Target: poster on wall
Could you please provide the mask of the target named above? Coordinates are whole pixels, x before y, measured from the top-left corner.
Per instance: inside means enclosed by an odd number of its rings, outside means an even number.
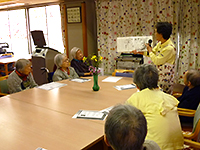
[[[134,51],[132,50],[143,51],[147,51],[145,44],[146,43],[151,43],[151,45],[153,45],[152,40],[152,36],[135,36],[133,37],[118,37],[117,40],[117,52],[125,52],[123,53]]]
[[[67,22],[70,23],[80,23],[81,21],[81,7],[68,7],[67,10]]]

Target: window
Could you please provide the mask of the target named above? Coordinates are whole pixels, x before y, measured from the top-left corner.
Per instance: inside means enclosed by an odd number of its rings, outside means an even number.
[[[64,52],[64,48],[62,40],[61,24],[61,20],[60,11],[59,5],[51,5],[53,6],[40,7],[36,8],[32,8],[29,10],[30,20],[30,29],[31,31],[36,30],[41,30],[43,31],[47,46],[54,49],[58,50],[63,53]],[[34,49],[33,39],[32,42],[32,49]]]
[[[0,24],[0,43],[4,43],[5,42],[9,44],[9,48],[5,49],[9,52],[14,52],[14,55],[22,54],[28,54],[28,45],[26,29],[26,25],[25,10],[23,9],[19,9],[21,10],[17,10],[0,12],[0,17],[2,24]]]
[[[12,51],[13,51],[15,56],[18,55],[16,56],[20,55],[19,56],[23,54],[26,55],[28,54],[28,42],[27,37],[26,22],[25,13],[25,9],[21,9],[19,10],[13,10],[8,12],[9,14],[10,32],[10,47]]]
[[[62,40],[61,19],[59,5],[50,5],[52,6],[36,7],[37,8],[24,9],[5,11],[0,11],[0,17],[1,21],[0,28],[0,43],[2,43],[6,42],[9,44],[9,48],[5,49],[8,51],[14,52],[14,55],[17,56],[24,54],[25,55],[35,50],[35,47],[32,39],[31,34],[27,34],[31,31],[36,30],[42,30],[44,34],[47,46],[48,47],[53,48],[63,53],[64,52],[64,48]],[[29,28],[27,28],[27,23],[30,27],[30,31],[29,30],[28,32]],[[26,15],[30,15],[27,18]],[[28,41],[30,38],[31,42]],[[24,12],[28,12],[27,14]]]

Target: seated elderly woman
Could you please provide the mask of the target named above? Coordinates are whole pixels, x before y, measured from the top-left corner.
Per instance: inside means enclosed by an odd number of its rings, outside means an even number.
[[[73,67],[70,67],[70,62],[66,55],[64,54],[57,54],[54,58],[54,62],[57,67],[57,68],[53,76],[53,81],[58,81],[66,79],[70,79],[79,78],[79,77],[75,71]]]
[[[135,71],[133,76],[134,80],[134,82],[139,90],[141,91],[138,92],[133,94],[126,102],[127,103],[134,106],[142,111],[147,121],[147,125],[148,131],[146,139],[152,140],[156,142],[162,150],[169,149],[182,149],[183,147],[183,137],[180,123],[177,110],[177,106],[179,102],[176,98],[171,95],[165,93],[161,91],[158,87],[158,71],[153,65],[147,64],[146,64],[139,66]]]
[[[16,68],[9,76],[7,80],[8,87],[9,91],[9,93],[14,93],[27,89],[32,88],[36,86],[38,86],[34,80],[34,79],[31,72],[32,69],[31,68],[32,63],[29,60],[25,59],[19,59],[15,64],[15,68]]]
[[[83,55],[81,50],[80,49],[80,48],[75,47],[71,49],[71,55],[73,59],[71,61],[71,65],[75,70],[79,76],[90,76],[91,74],[89,70],[89,66],[85,63],[84,63],[82,59],[83,59]]]

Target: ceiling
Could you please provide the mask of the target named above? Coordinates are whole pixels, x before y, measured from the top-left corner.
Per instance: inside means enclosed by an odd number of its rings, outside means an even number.
[[[46,4],[51,3],[65,1],[63,0],[0,0],[0,6],[5,6],[6,5],[8,7],[14,7],[11,5],[15,4],[19,4],[20,6],[20,3],[24,6],[34,5],[39,4]]]

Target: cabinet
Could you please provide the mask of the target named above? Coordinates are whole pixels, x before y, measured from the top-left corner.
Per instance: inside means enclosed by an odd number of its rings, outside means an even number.
[[[116,59],[116,69],[126,69],[133,70],[137,68],[140,64],[143,64],[143,56],[139,54],[123,54],[123,53],[117,58]]]

